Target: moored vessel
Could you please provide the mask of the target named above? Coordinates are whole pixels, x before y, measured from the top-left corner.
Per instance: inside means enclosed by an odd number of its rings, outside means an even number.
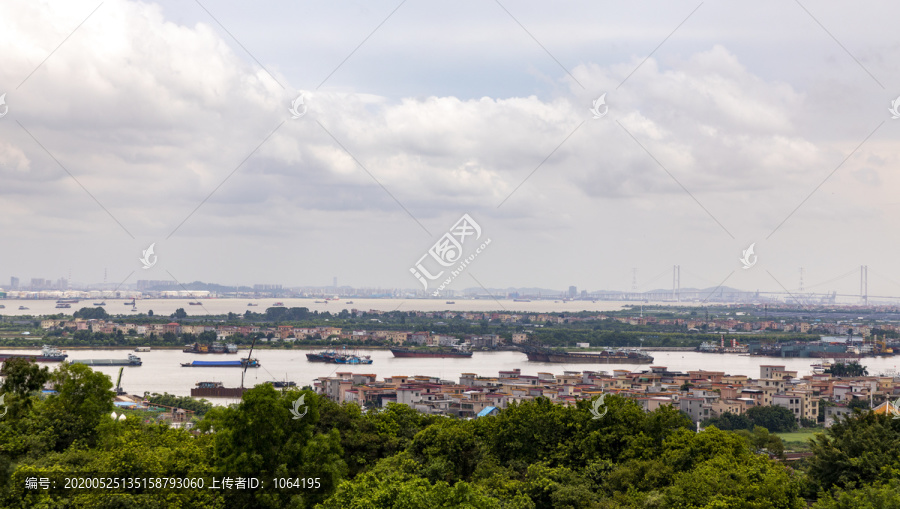
[[[141,366],[142,362],[141,358],[130,353],[129,353],[127,359],[82,359],[69,361],[74,364],[83,364],[91,366]]]
[[[189,363],[182,363],[181,367],[235,367],[239,368],[243,367],[258,368],[260,365],[257,359],[240,359],[242,360],[226,361],[198,361],[196,360]]]
[[[186,353],[207,354],[234,354],[238,352],[238,347],[234,344],[228,344],[224,345],[219,342],[214,342],[208,345],[201,344],[196,342],[190,345],[186,345],[182,352]]]
[[[523,350],[526,354],[529,361],[557,363],[583,363],[606,364],[647,364],[653,362],[653,357],[641,351],[625,350],[606,350],[595,353],[576,353],[537,347],[524,347]]]
[[[420,349],[410,349],[392,348],[391,351],[395,358],[472,358],[473,352],[460,348],[453,349],[437,347],[425,347]]]
[[[198,382],[195,388],[191,388],[191,397],[241,397],[248,389],[242,387],[238,388],[225,388],[222,382],[213,382],[206,381],[202,382]]]
[[[0,353],[0,362],[8,360],[12,358],[22,358],[29,359],[35,362],[63,362],[69,355],[49,345],[44,345],[40,354],[18,354]]]

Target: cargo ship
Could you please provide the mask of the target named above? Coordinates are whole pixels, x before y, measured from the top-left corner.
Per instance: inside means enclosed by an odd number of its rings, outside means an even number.
[[[526,354],[529,361],[557,363],[582,363],[605,364],[648,364],[653,362],[653,357],[643,352],[637,351],[613,350],[606,350],[595,353],[574,353],[565,351],[534,347],[527,347],[522,349]]]
[[[222,382],[198,382],[195,388],[191,388],[191,397],[223,397],[240,398],[248,389],[243,387],[239,388],[228,388],[224,387]]]
[[[58,309],[67,308],[71,308],[71,304],[65,303],[57,303],[55,307]]]
[[[331,363],[336,356],[338,355],[336,351],[332,350],[328,350],[318,353],[307,353],[306,355],[308,362],[320,362]]]
[[[182,352],[186,353],[209,354],[235,354],[239,351],[235,344],[228,344],[224,345],[218,342],[215,342],[209,345],[203,345],[198,343],[194,343],[191,345],[186,345]]]
[[[392,348],[391,351],[394,357],[401,358],[471,358],[473,354],[471,351],[466,351],[462,349],[430,348],[426,348],[420,349],[402,349]]]
[[[85,364],[91,366],[141,366],[142,362],[141,358],[129,353],[127,359],[90,359],[72,360],[71,363],[76,364]]]
[[[261,367],[257,359],[240,359],[242,360],[226,361],[193,361],[189,363],[182,363],[181,367],[235,367],[240,368],[245,367],[256,368]]]
[[[80,300],[78,299],[59,299],[55,302],[58,304],[76,304],[80,302]]]
[[[371,357],[366,355],[360,355],[357,353],[347,353],[346,348],[341,352],[334,350],[328,350],[318,353],[310,353],[306,354],[308,362],[320,362],[340,364],[362,364],[366,365],[374,363]]]
[[[0,353],[0,362],[2,362],[14,358],[23,358],[31,360],[35,362],[62,362],[69,356],[53,346],[44,345],[40,354],[16,354]]]

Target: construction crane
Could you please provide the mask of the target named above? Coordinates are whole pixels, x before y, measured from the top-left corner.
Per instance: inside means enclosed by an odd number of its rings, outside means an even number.
[[[250,365],[252,361],[251,360],[252,352],[255,345],[257,338],[254,338],[251,344],[251,347],[245,362],[244,361],[244,366],[242,374],[241,388],[243,392],[244,386],[244,377],[246,373],[247,369]],[[242,363],[244,360],[242,358]]]
[[[120,367],[115,390],[117,395],[122,395],[126,392],[121,388],[121,381],[124,369],[124,367]]]

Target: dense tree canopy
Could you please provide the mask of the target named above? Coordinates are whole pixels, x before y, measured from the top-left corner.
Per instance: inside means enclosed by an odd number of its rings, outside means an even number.
[[[807,466],[795,463],[791,469],[776,459],[784,451],[780,440],[762,427],[734,432],[711,426],[698,434],[687,416],[668,406],[647,413],[633,400],[611,395],[604,398],[605,415],[595,419],[589,400],[562,406],[544,398],[512,403],[495,416],[466,420],[426,415],[396,403],[366,412],[353,403],[339,405],[309,391],[277,391],[267,383],[249,390],[238,405],[212,407],[192,431],[144,421],[140,412],[128,411],[126,420],[110,419],[113,396],[110,378],[83,365],[61,365],[51,373],[28,362],[10,364],[4,387],[14,398],[30,400],[0,422],[0,507],[21,508],[41,507],[354,508],[680,508],[805,508],[804,497],[815,501],[818,509],[895,507],[897,500],[900,453],[900,420],[867,412],[847,417],[816,438]],[[248,476],[315,479],[314,490],[271,486],[256,490],[187,489],[181,490],[140,489],[121,492],[94,490],[42,492],[24,488],[25,476],[53,476],[55,472],[98,472],[117,477],[175,476],[179,477]],[[782,413],[759,412],[753,418],[784,426]],[[35,389],[43,379],[55,388],[56,394],[40,397]]]

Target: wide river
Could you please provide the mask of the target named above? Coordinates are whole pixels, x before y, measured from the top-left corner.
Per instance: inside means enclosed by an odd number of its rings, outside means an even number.
[[[4,305],[5,309],[0,309],[0,315],[20,316],[24,315],[71,314],[83,307],[93,307],[94,303],[106,302],[104,309],[111,314],[128,314],[147,313],[150,309],[157,315],[170,315],[181,307],[190,315],[221,315],[230,312],[242,314],[247,310],[260,312],[280,301],[287,307],[305,307],[312,311],[337,313],[345,309],[392,311],[479,311],[546,313],[619,310],[625,305],[640,305],[640,303],[616,301],[572,301],[536,300],[529,302],[517,302],[505,299],[457,299],[448,304],[446,300],[430,299],[361,299],[353,298],[330,301],[308,298],[258,299],[199,299],[200,305],[189,305],[189,299],[149,299],[136,301],[137,311],[132,311],[131,300],[99,298],[84,300],[76,304],[71,304],[71,308],[57,309],[55,300],[34,300],[0,299],[0,305]],[[676,303],[682,306],[696,305],[692,303]],[[646,305],[656,304],[669,305],[674,303],[650,303]],[[248,306],[251,302],[257,306]]]
[[[308,362],[304,354],[313,350],[296,349],[283,350],[267,349],[253,351],[253,357],[259,359],[261,367],[248,369],[245,381],[246,387],[272,380],[291,380],[299,386],[311,385],[316,378],[334,376],[337,372],[372,373],[381,381],[385,376],[406,375],[425,375],[458,382],[461,373],[475,373],[482,376],[496,377],[499,371],[519,369],[526,375],[535,375],[539,372],[547,372],[559,375],[566,371],[627,369],[633,371],[647,370],[649,365],[615,365],[561,364],[529,362],[523,353],[512,351],[490,352],[475,352],[472,358],[462,359],[394,358],[389,350],[359,350],[360,354],[372,356],[373,364],[365,366],[353,366]],[[141,395],[144,391],[188,395],[198,381],[221,381],[227,387],[239,387],[241,382],[241,368],[196,368],[182,367],[180,363],[195,360],[236,360],[247,351],[231,355],[203,355],[183,353],[179,350],[155,350],[135,354],[142,358],[144,364],[139,367],[125,367],[121,386],[130,394]],[[717,371],[759,378],[761,364],[785,365],[788,369],[798,371],[798,376],[808,375],[817,359],[789,359],[743,356],[735,354],[707,354],[696,352],[649,352],[654,358],[653,366],[665,366],[674,371],[703,370]],[[861,363],[867,367],[870,374],[886,373],[897,369],[900,357],[861,358]],[[77,350],[68,350],[69,359],[126,358],[128,350]],[[93,367],[109,375],[115,382],[119,367]],[[27,350],[6,350],[23,354]],[[217,399],[216,403],[227,403],[231,401]]]

